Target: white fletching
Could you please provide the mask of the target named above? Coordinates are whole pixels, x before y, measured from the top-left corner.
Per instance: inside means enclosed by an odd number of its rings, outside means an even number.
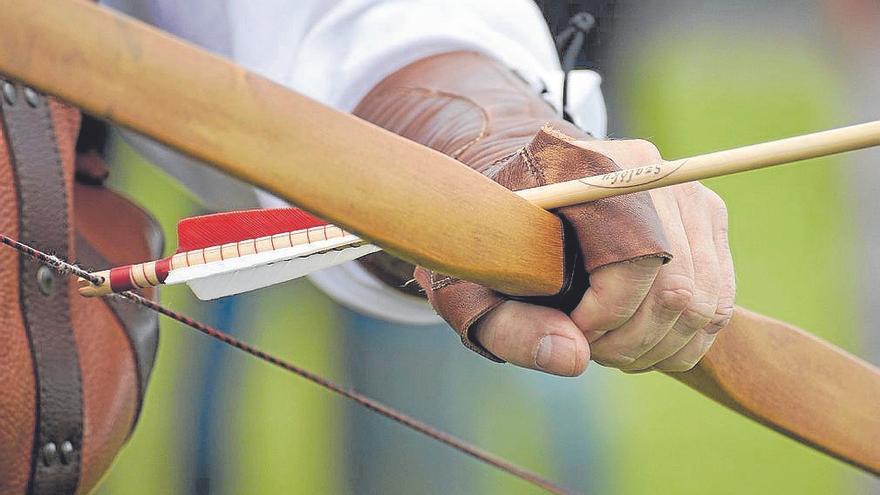
[[[318,270],[340,264],[380,250],[378,246],[366,243],[356,235],[350,235],[290,247],[171,270],[164,284],[186,283],[200,300],[210,300],[266,287],[298,278]]]

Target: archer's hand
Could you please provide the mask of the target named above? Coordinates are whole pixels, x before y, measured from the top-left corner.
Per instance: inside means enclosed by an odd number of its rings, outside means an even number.
[[[730,314],[733,300],[733,275],[724,234],[726,222],[720,200],[700,185],[690,185],[653,194],[637,193],[559,209],[557,213],[572,226],[576,236],[565,241],[579,246],[592,286],[571,316],[553,309],[512,301],[488,288],[418,268],[414,275],[439,314],[458,332],[464,345],[488,358],[563,375],[577,375],[586,368],[592,344],[593,358],[601,363],[635,370],[656,367],[667,370],[689,368],[701,357]],[[608,172],[660,160],[656,148],[642,141],[582,142],[580,148],[570,140],[589,138],[585,132],[558,118],[555,111],[537,93],[503,65],[477,52],[456,52],[429,57],[397,71],[373,88],[354,113],[391,131],[449,155],[510,189],[521,189]]]
[[[472,330],[472,337],[487,350],[502,359],[518,365],[560,375],[573,376],[583,372],[590,358],[601,364],[629,371],[656,369],[664,371],[684,371],[693,367],[709,349],[717,334],[730,320],[733,310],[735,287],[733,266],[727,240],[727,217],[724,203],[715,193],[697,182],[651,191],[651,196],[663,227],[673,259],[664,266],[658,258],[621,262],[601,267],[590,273],[590,287],[571,315],[549,308],[513,301],[505,301],[480,319]],[[591,141],[578,144],[608,156],[624,169],[659,162],[660,154],[648,141]]]

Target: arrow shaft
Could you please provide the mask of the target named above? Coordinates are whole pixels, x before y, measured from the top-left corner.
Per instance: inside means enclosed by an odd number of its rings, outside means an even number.
[[[864,123],[757,144],[649,165],[608,174],[558,183],[518,192],[521,197],[545,209],[552,209],[640,191],[743,172],[880,145],[880,121]]]

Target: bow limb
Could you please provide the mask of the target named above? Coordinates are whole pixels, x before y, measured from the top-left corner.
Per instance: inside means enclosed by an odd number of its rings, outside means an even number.
[[[737,307],[729,326],[720,333],[713,347],[695,368],[685,373],[667,373],[672,377],[720,403],[794,439],[875,474],[880,473],[880,369],[792,325]]]

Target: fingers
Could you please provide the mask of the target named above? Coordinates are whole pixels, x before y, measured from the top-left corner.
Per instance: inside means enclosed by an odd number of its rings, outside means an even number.
[[[520,366],[563,376],[577,376],[585,370],[590,358],[589,344],[581,331],[565,313],[555,309],[514,301],[506,301],[483,317],[472,330],[474,339],[490,352],[502,359]]]
[[[582,301],[572,313],[571,317],[584,332],[589,342],[599,339],[605,332],[619,327],[633,316],[647,294],[661,268],[662,260],[658,258],[650,258],[629,262],[619,263],[600,268],[590,274],[590,286]],[[647,140],[576,141],[579,146],[604,154],[622,166],[636,166],[661,161],[661,156],[656,147]]]
[[[639,359],[664,339],[694,298],[694,274],[688,241],[674,197],[666,192],[655,197],[655,206],[662,218],[666,219],[664,226],[671,249],[675,256],[671,262],[661,268],[644,299],[630,318],[617,327],[591,342],[592,358],[603,365],[632,370],[634,363],[643,364]],[[573,319],[585,332],[595,332],[593,328],[583,326],[589,324],[572,313]],[[680,346],[690,340],[690,335],[681,337],[684,341]],[[648,361],[648,367],[657,361]],[[614,265],[607,268],[618,268]]]
[[[734,311],[735,289],[735,275],[733,262],[727,239],[728,225],[726,208],[722,200],[716,196],[710,201],[715,210],[713,215],[714,245],[719,263],[720,276],[720,285],[717,305],[711,321],[703,328],[695,336],[689,343],[669,358],[657,364],[655,368],[667,371],[687,371],[697,364],[709,349],[713,343],[718,332],[728,325]]]
[[[665,371],[670,367],[677,368],[683,365],[676,360],[664,361],[686,346],[705,327],[710,324],[718,305],[721,280],[721,271],[718,254],[715,245],[715,228],[713,224],[714,215],[709,215],[703,205],[707,205],[713,193],[697,182],[679,186],[674,196],[687,242],[692,268],[694,289],[693,296],[666,336],[656,345],[627,367],[628,370],[642,370],[654,366]]]
[[[589,342],[596,341],[606,332],[619,327],[631,318],[643,301],[661,268],[661,259],[650,258],[636,261],[618,263],[599,268],[590,275],[590,286],[579,304],[571,314],[571,318],[584,333]]]
[[[591,287],[580,304],[572,314],[572,319],[584,332],[591,345],[592,358],[601,364],[616,367],[626,371],[657,369],[665,371],[684,371],[693,367],[711,346],[718,331],[728,323],[732,314],[735,290],[732,261],[727,242],[727,218],[723,201],[713,192],[698,183],[693,183],[652,192],[654,203],[662,220],[674,259],[659,269],[652,281],[650,267],[631,263],[621,263],[602,268],[591,275]]]
[[[715,212],[713,216],[714,224],[714,242],[719,262],[721,283],[717,308],[712,320],[706,330],[711,334],[718,332],[728,325],[733,315],[735,302],[736,284],[735,271],[731,252],[729,247],[728,232],[728,215],[725,203],[717,194],[712,193],[714,197],[712,202]]]
[[[590,287],[570,317],[556,310],[512,301],[505,302],[482,318],[474,327],[472,337],[495,356],[518,365],[560,375],[573,376],[583,372],[590,357],[601,364],[629,371],[656,369],[667,371],[684,371],[693,367],[710,348],[719,330],[727,325],[733,312],[735,285],[733,266],[727,240],[727,216],[723,201],[713,192],[696,182],[650,192],[674,258],[664,266],[659,258],[640,259],[601,267],[590,274]],[[579,144],[609,156],[622,166],[635,166],[660,160],[655,147],[644,141],[579,142]]]

